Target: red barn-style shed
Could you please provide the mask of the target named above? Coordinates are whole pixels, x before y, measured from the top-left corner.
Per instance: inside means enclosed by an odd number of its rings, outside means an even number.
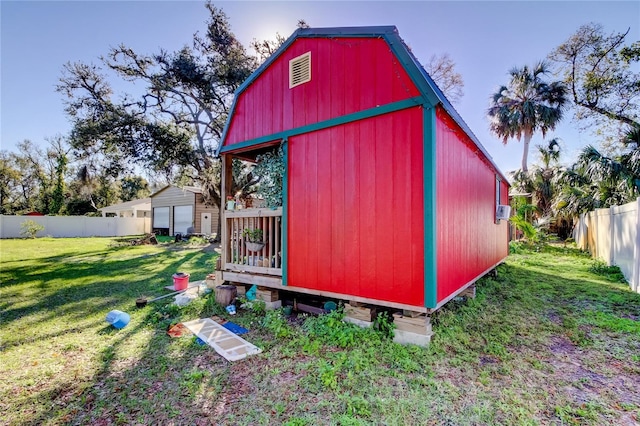
[[[234,157],[251,160],[274,147],[283,147],[286,165],[282,208],[223,210],[221,273],[225,281],[240,282],[425,313],[437,309],[503,261],[508,254],[507,224],[497,216],[497,207],[508,203],[508,181],[495,165],[488,153],[412,54],[394,27],[316,28],[299,29],[238,89],[219,149],[223,162],[223,195],[231,190],[231,161]],[[264,245],[259,251],[248,250],[241,234],[246,229],[262,228]]]

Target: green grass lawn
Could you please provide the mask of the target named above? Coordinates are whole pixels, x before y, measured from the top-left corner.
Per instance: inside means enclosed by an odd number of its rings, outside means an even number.
[[[396,345],[380,332],[359,329],[338,321],[339,314],[288,321],[279,312],[242,311],[232,320],[252,330],[244,337],[264,350],[262,354],[230,364],[207,346],[200,346],[190,337],[171,339],[165,333],[171,323],[225,313],[208,295],[181,309],[170,304],[171,298],[136,310],[135,299],[163,294],[162,287],[170,284],[173,272],[189,271],[193,280],[203,279],[213,269],[216,253],[202,247],[166,243],[158,246],[128,246],[107,238],[75,239],[44,238],[33,240],[0,240],[0,424],[287,424],[291,425],[426,424],[476,425],[481,424],[637,424],[640,420],[640,295],[632,293],[613,268],[607,268],[575,250],[550,247],[539,253],[521,249],[499,268],[498,278],[485,278],[478,283],[477,299],[452,302],[434,316],[434,336],[429,348]],[[113,308],[131,313],[131,323],[119,331],[107,325],[104,316]]]

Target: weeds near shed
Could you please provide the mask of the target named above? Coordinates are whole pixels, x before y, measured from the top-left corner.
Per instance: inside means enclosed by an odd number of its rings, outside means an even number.
[[[336,310],[326,314],[315,317],[308,317],[303,324],[303,328],[305,331],[325,344],[332,345],[342,348],[349,348],[368,340],[375,340],[380,341],[381,335],[374,330],[361,328],[352,324],[343,321],[344,313],[340,310]]]
[[[276,338],[286,338],[291,336],[293,332],[285,317],[282,309],[275,310],[271,310],[266,312],[262,323],[263,327],[272,332]]]
[[[374,329],[379,332],[383,336],[390,339],[394,338],[394,330],[396,327],[394,323],[392,322],[393,320],[392,316],[386,310],[377,315],[373,325]]]

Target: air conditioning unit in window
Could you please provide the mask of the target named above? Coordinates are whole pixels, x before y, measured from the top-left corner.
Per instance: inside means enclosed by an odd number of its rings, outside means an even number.
[[[510,216],[511,211],[511,207],[508,205],[498,205],[496,208],[496,220],[508,220]]]

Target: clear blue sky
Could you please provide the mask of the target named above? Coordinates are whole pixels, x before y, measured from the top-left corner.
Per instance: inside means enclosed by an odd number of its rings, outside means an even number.
[[[491,93],[501,84],[506,83],[508,69],[541,60],[555,47],[564,41],[582,24],[596,22],[603,24],[607,31],[623,31],[630,27],[629,41],[640,40],[640,1],[593,1],[585,2],[531,1],[363,2],[255,2],[213,2],[228,14],[234,33],[246,45],[254,38],[272,38],[277,31],[287,37],[294,31],[298,19],[304,19],[311,27],[382,25],[396,25],[401,35],[421,62],[425,63],[432,54],[449,52],[465,82],[465,95],[456,108],[504,172],[520,167],[521,144],[513,140],[507,147],[489,133],[485,113]],[[62,96],[54,91],[64,63],[71,61],[97,62],[99,56],[108,52],[109,47],[123,42],[141,53],[151,53],[161,49],[174,50],[190,42],[193,32],[203,29],[207,14],[202,2],[190,1],[77,1],[57,2],[9,1],[1,0],[0,5],[1,23],[1,102],[0,107],[1,149],[14,150],[17,143],[26,138],[44,147],[45,138],[67,133],[71,129],[63,110]],[[590,131],[579,131],[569,118],[551,135],[563,138],[568,159],[587,143],[599,144]],[[532,143],[541,143],[541,136],[536,136]]]

